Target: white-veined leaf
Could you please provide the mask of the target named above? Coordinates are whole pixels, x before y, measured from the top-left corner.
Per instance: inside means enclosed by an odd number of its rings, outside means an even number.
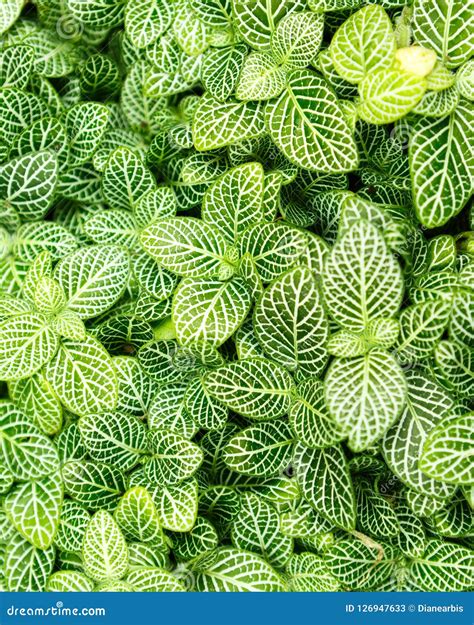
[[[471,550],[455,544],[443,542],[433,538],[428,543],[422,556],[412,560],[409,567],[410,580],[417,589],[427,592],[453,592],[466,591],[472,589],[472,573],[474,566],[474,556]]]
[[[141,158],[133,151],[126,147],[119,147],[111,153],[107,161],[102,180],[102,193],[105,200],[112,208],[123,209],[129,210],[135,207],[138,202],[142,197],[155,189],[156,183],[154,177],[144,164]]]
[[[68,339],[63,340],[55,357],[46,367],[45,374],[53,389],[65,407],[78,415],[105,411],[114,409],[117,401],[117,383],[115,373],[110,356],[98,341],[87,334],[83,341],[76,341]]]
[[[272,54],[277,62],[287,68],[304,68],[315,59],[322,41],[324,20],[322,15],[306,11],[302,12],[298,11],[290,14],[285,17],[279,22],[271,39],[271,48]]]
[[[69,166],[73,167],[81,165],[91,159],[99,144],[106,130],[110,114],[108,108],[102,104],[94,102],[84,102],[76,105],[69,109],[65,118],[65,126],[69,141]]]
[[[57,397],[41,371],[29,377],[9,383],[9,392],[12,399],[25,414],[33,420],[44,433],[51,435],[56,433],[61,429],[62,421],[62,407]]]
[[[142,592],[185,592],[185,588],[177,578],[170,572],[161,568],[151,567],[140,567],[140,568],[130,572],[126,576],[126,580],[132,586],[135,591]]]
[[[86,574],[97,582],[121,579],[128,567],[128,550],[125,540],[119,527],[111,515],[103,510],[99,510],[91,519],[85,533],[82,548],[83,561]]]
[[[472,441],[474,437],[474,413],[468,413],[462,416],[452,416],[442,419],[438,425],[431,431],[423,446],[423,452],[419,462],[419,467],[422,472],[436,480],[452,484],[467,485],[474,483],[474,461],[472,455]]]
[[[36,481],[27,482],[17,485],[6,497],[4,504],[7,514],[18,531],[34,546],[44,550],[52,545],[59,523],[63,496],[63,492],[60,474],[57,473]]]
[[[281,93],[285,85],[286,75],[286,70],[277,63],[271,54],[263,52],[254,52],[245,58],[239,76],[235,91],[236,98],[240,100],[249,101],[257,101],[268,100],[277,96]]]
[[[94,589],[94,582],[83,573],[79,571],[65,570],[55,571],[49,578],[45,590],[48,592],[92,592]]]
[[[137,48],[144,48],[152,43],[167,30],[172,21],[173,13],[173,4],[167,0],[131,0],[126,4],[125,17],[125,30],[131,42]]]
[[[356,145],[349,127],[343,116],[334,93],[330,90],[323,78],[308,69],[296,69],[289,73],[285,90],[278,99],[268,102],[265,113],[267,130],[276,144],[290,161],[305,169],[328,173],[349,172],[357,167],[358,157]]]
[[[331,575],[327,566],[322,558],[313,553],[307,552],[293,554],[286,566],[286,571],[290,577],[289,585],[293,592],[333,592],[339,590],[340,583]]]
[[[244,321],[250,309],[252,301],[250,292],[244,280],[239,277],[235,277],[225,282],[216,279],[202,278],[189,278],[182,281],[175,292],[173,300],[173,319],[175,324],[178,341],[183,345],[201,342],[217,347],[226,341]]]
[[[356,518],[355,498],[352,481],[346,459],[341,446],[339,445],[322,449],[313,449],[305,447],[299,442],[295,445],[294,460],[294,466],[295,474],[303,496],[317,512],[334,524],[343,529],[350,530],[354,529]]]
[[[196,472],[203,460],[203,456],[202,451],[198,445],[189,441],[175,431],[168,431],[154,430],[150,432],[150,445],[152,449],[152,457],[144,466],[144,470],[147,477],[151,482],[161,485],[173,485],[185,479],[190,477]]]
[[[350,229],[334,246],[326,262],[323,275],[323,293],[332,318],[344,328],[355,332],[364,330],[370,320],[380,317],[390,317],[396,313],[402,300],[404,286],[400,266],[388,249],[383,237],[373,225],[361,220],[354,223]]]
[[[291,395],[293,382],[286,370],[268,360],[257,358],[250,359],[234,362],[209,373],[205,380],[205,386],[210,394],[232,410],[252,419],[265,420],[276,418],[286,413],[291,403]]]
[[[140,486],[136,486],[129,489],[120,500],[114,513],[114,517],[121,529],[127,539],[142,542],[152,542],[157,550],[164,545],[164,538],[162,534],[159,518],[152,498],[146,488]]]
[[[115,510],[119,497],[127,490],[126,477],[118,468],[93,461],[75,460],[64,463],[62,474],[65,492],[78,503],[91,510]]]
[[[44,550],[33,546],[17,532],[6,547],[4,568],[7,587],[10,592],[44,592],[49,577],[53,570],[56,553],[55,547],[51,546]]]
[[[327,352],[325,348],[329,333],[325,312],[316,280],[309,268],[296,267],[276,279],[265,291],[255,307],[254,314],[254,322],[255,334],[267,356],[292,370],[297,370],[304,375],[317,375],[322,373],[327,360]]]
[[[373,4],[364,7],[351,15],[336,32],[331,42],[330,53],[335,68],[339,75],[350,83],[359,83],[368,75],[377,70],[390,68],[395,58],[396,44],[392,24],[385,10],[380,6]]]
[[[393,356],[381,348],[375,348],[363,356],[355,358],[338,358],[332,362],[325,379],[326,402],[331,415],[344,434],[348,437],[348,444],[353,451],[362,451],[380,439],[399,417],[405,405],[407,395],[406,382],[402,369]]]
[[[99,245],[80,249],[61,260],[55,268],[54,276],[62,287],[67,297],[67,308],[76,313],[83,319],[95,317],[109,309],[120,297],[125,289],[129,273],[129,256],[126,249],[113,245]]]

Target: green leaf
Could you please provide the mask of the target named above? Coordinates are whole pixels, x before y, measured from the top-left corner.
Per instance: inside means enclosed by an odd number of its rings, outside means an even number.
[[[13,403],[3,400],[0,404],[0,445],[2,456],[6,466],[15,478],[20,481],[41,479],[57,471],[59,467],[58,453],[50,439],[41,432]]]
[[[31,544],[18,533],[11,540],[6,548],[4,570],[7,587],[10,592],[44,592],[47,581],[53,570],[56,552],[54,547],[50,547],[44,550],[36,547]]]
[[[354,223],[348,231],[334,246],[326,262],[322,278],[324,297],[332,318],[344,328],[355,332],[364,330],[370,320],[380,317],[390,317],[396,313],[401,303],[403,294],[403,280],[400,266],[390,253],[382,236],[373,225],[361,220]]]
[[[110,154],[103,174],[102,183],[102,193],[106,202],[113,208],[128,210],[135,207],[141,198],[155,189],[156,183],[154,178],[150,171],[146,168],[141,158],[133,151],[126,147],[119,147]]]
[[[300,443],[296,443],[294,457],[295,474],[303,496],[318,513],[335,525],[347,530],[354,530],[356,517],[354,492],[352,482],[344,452],[339,445],[322,449],[313,449],[305,447]]]
[[[257,162],[250,162],[231,169],[214,181],[204,196],[202,206],[202,220],[210,225],[219,229],[222,235],[226,237],[230,242],[235,242],[239,236],[249,227],[264,220],[262,203],[264,188],[264,174],[262,165]]]
[[[271,565],[277,568],[283,567],[290,557],[293,550],[293,542],[291,538],[283,534],[280,529],[280,518],[275,508],[255,494],[246,493],[242,495],[240,511],[233,521],[231,533],[233,545],[240,549],[258,554]]]
[[[185,588],[173,574],[163,569],[147,567],[140,567],[139,569],[129,572],[126,577],[127,582],[132,585],[134,590],[140,592],[184,592]]]
[[[278,63],[286,68],[304,68],[315,59],[322,41],[324,21],[323,16],[310,12],[305,11],[303,12],[295,12],[288,15],[279,22],[271,39],[271,47],[272,55]]]
[[[23,0],[7,0],[3,3],[2,10],[0,16],[0,34],[2,34],[8,30],[14,23],[20,15],[21,11],[23,7]]]
[[[326,402],[331,415],[344,434],[348,437],[348,444],[353,451],[362,451],[380,439],[399,417],[405,405],[407,392],[405,378],[402,370],[392,355],[380,348],[375,348],[363,356],[351,359],[343,358],[333,360],[325,379]]]
[[[164,539],[161,530],[159,518],[152,497],[146,489],[140,486],[135,486],[127,491],[120,500],[118,505],[114,513],[114,517],[125,536],[128,540],[134,540],[142,542],[153,542],[156,548],[163,543]]]
[[[63,502],[59,524],[54,540],[55,545],[60,549],[64,551],[76,552],[80,551],[85,531],[89,523],[90,515],[86,509],[76,502],[66,498]]]
[[[95,28],[110,28],[118,25],[123,19],[124,6],[122,0],[67,0],[67,6],[71,13],[78,21]]]
[[[246,254],[250,255],[263,282],[270,282],[294,265],[307,249],[307,240],[302,232],[284,223],[278,222],[274,223],[261,223],[247,229],[238,240],[241,258]]]
[[[214,98],[220,102],[225,102],[234,91],[247,51],[246,46],[239,44],[234,46],[230,46],[223,48],[211,48],[204,54],[202,63],[201,74],[201,79],[205,88]]]
[[[304,445],[311,448],[330,447],[344,439],[344,435],[331,416],[326,405],[323,383],[314,377],[310,377],[297,386],[296,393],[297,397],[289,409],[289,422],[298,440]]]
[[[277,278],[265,291],[254,310],[254,323],[255,333],[265,353],[272,359],[292,370],[297,370],[304,375],[321,374],[327,361],[327,353],[324,346],[329,336],[327,321],[316,280],[309,268],[297,267]]]
[[[80,103],[69,109],[65,118],[65,125],[69,142],[69,166],[74,167],[85,163],[90,160],[97,148],[106,130],[109,118],[109,111],[106,106],[93,102],[88,103]]]
[[[62,471],[65,492],[73,499],[88,509],[95,510],[114,510],[119,498],[127,489],[125,475],[118,468],[91,461],[69,461],[64,464]]]
[[[286,566],[286,570],[290,577],[290,587],[293,592],[333,592],[339,590],[339,583],[330,573],[323,559],[312,553],[306,552],[297,554],[293,554]]]
[[[79,571],[60,570],[55,572],[49,577],[46,588],[46,592],[92,592],[94,589],[94,582],[84,574]]]
[[[18,214],[22,220],[27,221],[40,219],[45,216],[51,204],[57,181],[58,168],[57,157],[48,151],[41,151],[34,154],[28,154],[10,161],[0,167],[0,193],[4,202],[8,203]]]
[[[0,378],[9,381],[17,380],[28,377],[35,373],[52,359],[58,349],[59,343],[58,337],[52,330],[46,316],[35,313],[22,313],[7,319],[0,324]]]
[[[258,101],[271,99],[279,95],[282,91],[285,85],[286,73],[285,69],[278,65],[272,55],[264,52],[254,52],[247,56],[244,60],[236,87],[235,94],[237,99],[247,101]]]
[[[40,480],[17,485],[14,489],[10,491],[5,500],[4,505],[7,514],[18,531],[34,546],[44,550],[51,546],[59,524],[63,494],[62,483],[58,472],[49,477],[45,477]]]
[[[141,240],[143,247],[160,265],[173,272],[184,277],[201,277],[217,275],[220,267],[225,261],[225,254],[228,243],[216,228],[195,218],[189,217],[173,217],[157,221],[143,230]]]
[[[189,441],[175,431],[157,431],[155,430],[150,432],[150,444],[153,454],[149,462],[144,465],[145,474],[149,480],[160,485],[172,485],[192,476],[196,472],[203,460],[203,455],[201,449],[196,444]]]
[[[176,291],[173,300],[173,318],[176,328],[176,335],[180,343],[186,345],[201,342],[217,347],[226,341],[244,321],[250,309],[252,301],[249,290],[245,282],[240,277],[235,277],[226,282],[215,279],[204,278],[188,279],[182,281]]]
[[[359,10],[351,15],[336,32],[331,42],[330,49],[331,58],[335,68],[339,75],[350,83],[359,83],[366,77],[378,70],[390,68],[395,58],[396,44],[392,24],[389,17],[383,8],[377,5],[369,5]]]
[[[468,413],[462,416],[452,416],[442,419],[436,427],[431,430],[424,444],[423,451],[419,463],[419,467],[422,472],[436,480],[451,484],[468,485],[474,483],[474,463],[472,459],[473,413]]]
[[[54,393],[50,385],[41,372],[39,372],[29,377],[9,383],[9,392],[12,399],[25,414],[32,419],[43,432],[50,435],[57,433],[61,429],[62,421],[62,408],[58,398]]]
[[[161,35],[166,31],[171,24],[173,15],[173,5],[167,0],[132,0],[127,3],[125,13],[125,30],[132,44],[137,48],[144,48],[151,44]]]
[[[85,533],[82,549],[84,568],[87,575],[96,581],[100,582],[119,579],[123,576],[128,567],[128,549],[124,538],[117,524],[111,515],[104,510],[100,510],[94,514],[90,521]]]
[[[302,0],[289,0],[283,3],[269,4],[263,0],[232,0],[233,15],[238,29],[243,38],[252,48],[261,49],[265,49],[269,48],[272,36],[278,23],[287,15],[304,10],[306,3]]]
[[[55,357],[46,367],[45,374],[48,381],[64,406],[69,410],[78,415],[113,410],[117,401],[117,381],[110,357],[106,351],[98,341],[87,334],[84,341],[76,341],[68,339],[63,340]]]
[[[61,260],[55,268],[54,275],[66,294],[68,309],[78,314],[82,319],[86,319],[97,316],[110,308],[120,297],[125,289],[129,273],[129,257],[126,250],[115,245],[101,246],[90,246],[85,249],[80,249]]]
[[[426,81],[421,77],[407,72],[391,69],[382,69],[369,74],[364,78],[359,87],[360,101],[357,107],[357,113],[360,119],[372,124],[388,124],[404,117],[420,102],[426,90]]]
[[[22,225],[16,232],[14,254],[23,260],[31,262],[41,253],[46,250],[51,254],[51,259],[55,261],[73,252],[78,247],[77,240],[69,230],[59,224],[52,222],[33,222]]]
[[[231,547],[222,547],[215,552],[215,557],[211,558],[203,567],[194,573],[194,589],[198,592],[273,592],[277,591],[284,592],[287,588],[283,579],[267,562],[257,555]]]
[[[393,548],[389,545],[382,545],[382,553],[376,545],[368,545],[355,538],[348,538],[340,540],[327,550],[324,555],[324,560],[332,575],[339,580],[344,587],[359,591],[375,589],[392,576],[395,568],[395,554]]]
[[[95,460],[117,466],[126,471],[134,467],[148,450],[146,427],[137,418],[117,413],[104,412],[100,414],[91,413],[80,418],[78,424],[82,440],[91,458]]]
[[[171,531],[182,532],[189,532],[193,527],[196,520],[198,508],[198,486],[197,482],[193,477],[176,484],[163,486],[158,488],[153,495],[160,519],[163,528]]]
[[[398,520],[394,510],[387,499],[374,490],[374,485],[368,480],[364,479],[360,479],[355,482],[357,522],[358,527],[364,534],[381,539],[396,537],[400,532],[400,528]]]
[[[279,417],[287,412],[291,402],[292,379],[284,369],[268,360],[257,358],[252,358],[235,362],[209,373],[205,380],[205,386],[210,395],[220,401],[231,409],[249,418],[257,420],[267,420]]]
[[[200,151],[212,150],[264,134],[263,108],[259,102],[240,102],[230,100],[222,103],[210,94],[203,94],[194,116],[193,125],[193,140],[195,148]]]
[[[431,497],[442,499],[447,497],[454,492],[454,488],[429,478],[421,472],[418,465],[426,439],[433,428],[446,416],[451,412],[455,403],[448,393],[428,374],[418,370],[413,369],[405,372],[408,389],[408,401],[399,421],[388,432],[383,441],[383,451],[385,459],[390,469],[406,484],[417,491]]]
[[[455,68],[467,61],[471,55],[472,49],[472,35],[463,32],[464,26],[473,17],[468,5],[459,0],[443,0],[439,2],[432,0],[415,0],[413,7],[412,24],[414,40],[419,44],[435,50],[440,60],[449,68]]]
[[[450,115],[441,119],[431,118],[420,118],[414,126],[414,132],[409,145],[410,168],[413,190],[414,205],[418,219],[425,227],[432,228],[443,225],[460,212],[472,193],[472,173],[474,169],[474,159],[468,138],[474,119],[471,102],[462,101]],[[456,179],[456,187],[452,184]]]
[[[290,465],[293,451],[293,435],[285,420],[278,420],[259,424],[244,429],[232,437],[227,443],[223,450],[223,460],[229,468],[241,474],[258,477],[271,477],[279,475]]]
[[[351,132],[343,116],[336,98],[323,79],[315,73],[306,69],[295,69],[288,76],[286,88],[279,98],[268,103],[265,112],[267,130],[275,143],[290,161],[303,168],[326,173],[335,173],[349,171],[357,167],[358,159],[357,149]]]
[[[471,550],[455,544],[443,542],[432,538],[428,543],[422,556],[413,560],[409,565],[408,570],[412,584],[419,590],[427,592],[456,592],[469,590],[472,586],[472,570],[474,566],[474,556]]]
[[[202,517],[198,517],[192,530],[188,533],[176,533],[172,535],[173,546],[173,550],[179,560],[187,561],[192,560],[204,554],[214,550],[218,545],[218,535],[211,522]]]

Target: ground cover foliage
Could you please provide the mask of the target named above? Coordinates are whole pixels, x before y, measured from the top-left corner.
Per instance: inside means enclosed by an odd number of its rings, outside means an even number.
[[[473,7],[462,0],[384,0],[370,4],[354,0],[34,0],[3,0],[0,10],[0,585],[10,591],[271,591],[400,590],[455,591],[471,589],[473,568],[474,229],[469,204],[473,178]]]

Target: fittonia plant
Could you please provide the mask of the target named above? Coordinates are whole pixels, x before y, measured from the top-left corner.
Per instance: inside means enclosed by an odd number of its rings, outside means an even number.
[[[474,257],[472,215],[466,207],[473,188],[473,8],[463,0],[381,0],[377,3],[348,0],[3,0],[0,7],[0,381],[0,542],[2,587],[14,591],[201,591],[468,590],[473,581]]]

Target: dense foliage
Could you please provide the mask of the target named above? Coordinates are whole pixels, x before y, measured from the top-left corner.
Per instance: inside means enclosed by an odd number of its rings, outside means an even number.
[[[5,590],[200,591],[467,590],[473,586],[474,425],[474,243],[468,202],[473,185],[474,7],[463,0],[383,0],[369,5],[360,0],[48,0],[3,0],[0,9],[0,534],[1,582]]]

